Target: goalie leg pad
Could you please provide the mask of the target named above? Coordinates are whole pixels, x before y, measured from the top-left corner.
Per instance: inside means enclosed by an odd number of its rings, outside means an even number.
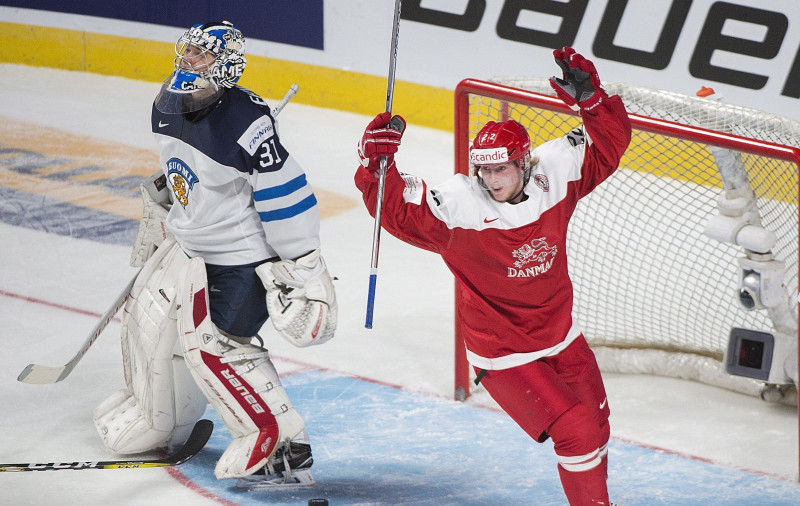
[[[202,258],[191,259],[185,281],[179,319],[179,331],[187,364],[195,380],[223,420],[234,439],[219,460],[215,469],[215,476],[219,479],[247,476],[262,468],[273,455],[281,442],[287,442],[304,432],[304,422],[289,400],[266,350],[250,344],[243,344],[220,333],[210,319],[205,268]]]
[[[124,373],[127,388],[117,391],[95,408],[93,418],[96,427],[105,445],[115,452],[124,454],[144,452],[185,440],[195,423],[205,411],[206,400],[189,375],[177,344],[177,318],[175,312],[177,290],[188,260],[179,246],[171,239],[148,262],[137,278],[123,312],[121,336]]]

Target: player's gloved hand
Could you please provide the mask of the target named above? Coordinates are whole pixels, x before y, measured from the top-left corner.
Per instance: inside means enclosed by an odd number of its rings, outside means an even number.
[[[586,59],[572,48],[566,47],[552,51],[555,61],[562,70],[562,79],[554,76],[549,79],[551,86],[562,101],[574,110],[590,110],[597,106],[602,100],[608,97],[602,86],[596,70],[592,62]]]
[[[358,146],[358,154],[361,165],[376,172],[380,168],[379,161],[381,157],[387,157],[387,170],[394,163],[393,156],[397,151],[401,143],[402,136],[406,126],[405,120],[400,115],[391,116],[391,112],[383,112],[375,117],[368,125]]]

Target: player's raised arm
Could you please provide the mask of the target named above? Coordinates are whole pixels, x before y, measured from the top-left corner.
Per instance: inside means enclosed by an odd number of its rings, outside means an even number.
[[[609,96],[602,86],[600,78],[594,64],[570,47],[565,47],[553,51],[555,61],[562,71],[562,77],[551,77],[549,81],[551,86],[562,101],[573,109],[580,112],[588,138],[582,171],[581,194],[585,195],[604,180],[619,167],[620,161],[631,140],[631,124],[621,99],[618,95]]]

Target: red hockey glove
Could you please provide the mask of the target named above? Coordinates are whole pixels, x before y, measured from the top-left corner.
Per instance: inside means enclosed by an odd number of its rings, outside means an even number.
[[[397,151],[401,143],[401,139],[406,125],[405,121],[399,114],[392,117],[390,112],[385,112],[376,116],[368,125],[358,146],[358,153],[362,166],[375,170],[379,170],[379,161],[382,156],[387,156],[387,169],[393,162],[393,156]]]
[[[597,72],[592,62],[586,59],[572,48],[566,46],[562,49],[553,51],[555,61],[562,70],[562,79],[554,76],[549,79],[551,86],[562,101],[574,110],[591,110],[601,102],[607,95],[603,89]]]

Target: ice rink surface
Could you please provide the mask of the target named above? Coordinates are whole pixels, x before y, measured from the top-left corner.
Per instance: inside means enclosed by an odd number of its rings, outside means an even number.
[[[211,407],[205,415],[215,421],[215,433],[206,449],[195,459],[176,469],[107,470],[7,473],[0,475],[0,503],[9,505],[100,504],[305,504],[310,497],[327,497],[332,505],[375,504],[564,504],[551,447],[533,443],[480,390],[466,403],[453,402],[453,279],[438,257],[403,244],[382,233],[373,330],[364,329],[373,222],[361,205],[351,178],[356,162],[355,146],[369,117],[290,103],[279,117],[282,140],[306,170],[321,204],[323,253],[336,282],[340,319],[336,338],[320,347],[295,349],[265,326],[266,340],[291,399],[306,420],[314,448],[316,488],[297,492],[237,492],[231,483],[213,478],[213,464],[231,437]],[[117,457],[103,447],[90,419],[93,407],[123,385],[117,321],[113,321],[70,376],[60,383],[44,386],[21,384],[15,378],[29,362],[60,367],[74,355],[99,317],[135,272],[127,263],[141,205],[135,181],[158,170],[148,112],[159,85],[99,75],[0,64],[8,79],[0,83],[0,319],[5,338],[0,353],[0,463],[107,460]],[[773,405],[736,393],[676,379],[606,374],[611,409],[610,500],[622,505],[800,504],[797,412],[795,406]],[[453,142],[451,134],[409,125],[397,162],[403,170],[437,183],[452,173]],[[374,97],[376,113],[383,109],[383,97]],[[282,97],[265,97],[275,104]]]

